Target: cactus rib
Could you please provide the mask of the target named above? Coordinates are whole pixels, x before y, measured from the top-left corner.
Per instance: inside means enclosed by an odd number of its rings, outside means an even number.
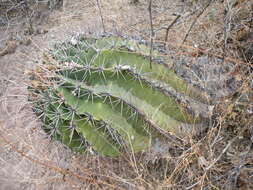
[[[45,56],[44,69],[37,69],[33,77],[33,82],[30,89],[31,99],[34,103],[34,110],[42,120],[44,130],[54,139],[58,140],[75,151],[81,152],[90,148],[94,151],[104,156],[116,156],[128,151],[138,152],[145,150],[151,146],[154,138],[160,137],[161,132],[167,136],[181,136],[191,131],[207,114],[197,114],[196,110],[208,110],[206,105],[195,101],[199,96],[203,97],[200,91],[194,89],[175,74],[167,65],[167,61],[159,51],[154,50],[153,70],[151,70],[147,59],[149,55],[149,48],[145,45],[133,40],[129,40],[112,36],[107,37],[95,38],[80,37],[67,43],[61,44],[51,51],[52,57]]]

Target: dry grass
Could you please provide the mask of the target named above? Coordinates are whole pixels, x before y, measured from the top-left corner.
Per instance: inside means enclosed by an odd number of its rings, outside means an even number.
[[[253,128],[252,115],[253,111],[252,78],[252,58],[247,48],[252,42],[252,35],[248,35],[252,30],[252,1],[215,1],[198,17],[190,32],[189,28],[194,21],[197,15],[205,6],[207,1],[200,1],[193,3],[189,0],[184,2],[157,0],[153,2],[153,10],[155,41],[164,41],[166,29],[175,18],[174,13],[183,14],[169,31],[167,48],[176,58],[186,55],[193,58],[202,55],[207,55],[224,58],[223,65],[230,61],[235,65],[232,74],[238,80],[242,81],[242,86],[238,91],[215,106],[215,110],[207,130],[198,136],[189,136],[185,138],[185,143],[179,146],[173,146],[169,140],[165,141],[168,151],[162,154],[154,154],[153,152],[115,159],[105,158],[92,154],[83,155],[75,154],[57,142],[51,142],[40,128],[40,124],[32,112],[31,106],[27,99],[27,76],[23,74],[26,70],[34,67],[34,60],[39,60],[44,50],[49,48],[52,43],[64,40],[74,33],[84,32],[98,33],[102,31],[100,16],[104,19],[105,31],[137,36],[150,40],[149,30],[148,1],[141,0],[136,4],[131,4],[126,0],[100,1],[101,13],[99,11],[96,0],[82,1],[65,1],[63,11],[56,11],[49,14],[48,21],[38,25],[38,27],[46,28],[49,33],[30,36],[32,45],[26,46],[19,42],[16,36],[26,36],[21,33],[25,28],[15,26],[1,29],[1,42],[8,40],[8,33],[12,30],[14,40],[20,45],[14,54],[8,54],[0,58],[0,179],[0,189],[61,189],[186,189],[237,189],[244,190],[253,188],[253,152],[252,148]],[[188,37],[182,46],[182,42],[188,32]]]

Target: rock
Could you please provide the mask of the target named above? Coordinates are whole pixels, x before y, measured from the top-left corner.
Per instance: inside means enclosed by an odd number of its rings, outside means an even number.
[[[213,100],[218,99],[222,99],[229,96],[235,92],[237,88],[241,85],[242,81],[235,77],[230,74],[234,70],[234,65],[231,63],[224,63],[221,59],[205,56],[199,57],[183,57],[174,61],[174,69],[176,73],[189,83],[197,87],[204,92],[206,92]]]

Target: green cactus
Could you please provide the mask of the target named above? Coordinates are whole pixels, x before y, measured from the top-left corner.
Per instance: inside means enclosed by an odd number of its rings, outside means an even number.
[[[187,84],[172,71],[166,64],[168,60],[161,54],[159,50],[154,50],[153,55],[152,70],[149,65],[149,48],[143,43],[141,43],[136,40],[126,39],[122,37],[106,36],[107,37],[95,38],[79,37],[69,42],[57,45],[44,60],[44,67],[33,72],[33,80],[30,97],[34,104],[34,110],[42,120],[43,124],[43,129],[54,139],[58,140],[75,151],[81,152],[85,150],[89,147],[98,153],[105,156],[116,156],[126,151],[138,152],[146,149],[151,146],[153,138],[159,136],[159,131],[169,132],[175,134],[180,133],[180,129],[185,123],[192,124],[199,122],[200,117],[195,114],[194,110],[182,104],[180,97],[188,97],[192,100],[196,99],[205,100],[203,93]]]

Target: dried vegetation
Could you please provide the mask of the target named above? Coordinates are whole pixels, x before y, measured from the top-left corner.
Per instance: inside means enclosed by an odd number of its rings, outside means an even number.
[[[46,13],[47,18],[24,12],[28,19],[23,19],[13,15],[7,20],[0,15],[2,24],[0,30],[1,53],[7,48],[11,41],[17,44],[14,50],[0,54],[0,182],[0,189],[169,189],[236,189],[245,190],[253,188],[253,91],[252,46],[253,4],[252,0],[199,1],[187,0],[183,1],[153,0],[151,10],[147,11],[150,1],[101,0],[83,1],[64,1],[62,9]],[[36,118],[27,99],[27,77],[25,71],[35,66],[28,61],[40,60],[38,58],[49,46],[45,41],[53,42],[67,38],[67,34],[82,32],[89,33],[99,33],[104,31],[135,36],[139,36],[148,41],[163,42],[173,59],[178,60],[184,58],[190,59],[188,66],[193,72],[194,64],[199,57],[205,56],[221,59],[219,63],[229,66],[226,76],[233,76],[226,83],[227,87],[236,83],[240,85],[230,95],[217,100],[207,129],[197,136],[191,135],[184,138],[181,144],[175,144],[170,138],[156,148],[142,154],[130,155],[114,159],[91,154],[80,155],[73,153],[58,142],[51,142],[40,128],[40,124]],[[14,9],[21,1],[4,0],[0,4],[0,11],[9,10],[12,14],[16,13],[21,14],[19,9]],[[44,15],[47,6],[39,11],[31,11],[39,15]],[[29,32],[31,28],[38,28],[49,32]],[[22,20],[28,28],[20,24]],[[155,35],[150,35],[152,27]],[[152,23],[150,19],[150,11],[152,15]],[[26,44],[28,38],[31,42]]]

